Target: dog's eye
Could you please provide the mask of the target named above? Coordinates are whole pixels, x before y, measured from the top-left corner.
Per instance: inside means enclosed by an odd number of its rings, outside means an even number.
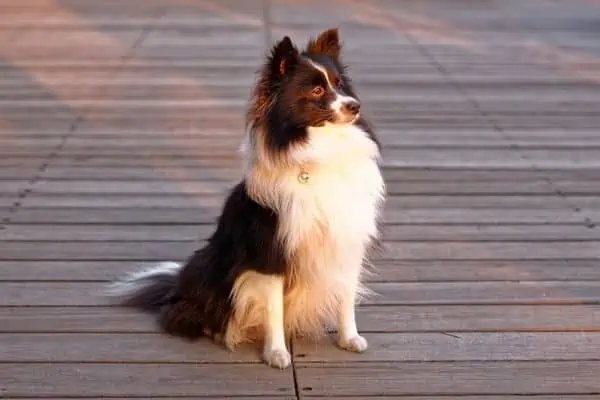
[[[316,97],[319,97],[323,95],[324,94],[324,90],[323,87],[319,86],[317,86],[312,89],[311,94]]]

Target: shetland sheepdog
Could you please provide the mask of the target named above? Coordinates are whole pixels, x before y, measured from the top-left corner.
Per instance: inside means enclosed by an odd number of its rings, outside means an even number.
[[[113,283],[113,293],[121,296],[121,304],[156,311],[162,329],[168,333],[193,339],[208,336],[230,349],[243,342],[262,342],[262,358],[270,366],[283,369],[290,365],[291,357],[286,343],[293,335],[317,335],[329,328],[337,331],[337,344],[344,349],[361,353],[367,349],[367,341],[358,332],[355,315],[355,304],[367,291],[361,283],[367,270],[370,254],[378,242],[379,222],[385,196],[385,186],[380,169],[380,143],[361,111],[361,105],[341,58],[342,46],[337,28],[327,30],[309,41],[304,50],[300,49],[286,36],[270,49],[251,97],[247,117],[248,135],[243,147],[245,158],[243,177],[228,194],[213,233],[205,246],[197,250],[182,264],[171,262],[160,264],[148,270],[135,272]]]

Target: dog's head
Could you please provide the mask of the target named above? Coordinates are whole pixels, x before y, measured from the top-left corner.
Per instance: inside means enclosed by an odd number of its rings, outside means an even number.
[[[366,124],[361,115],[360,102],[353,89],[345,67],[341,60],[342,47],[338,30],[334,28],[322,32],[317,38],[310,40],[304,49],[299,50],[289,37],[284,37],[271,48],[261,72],[259,80],[254,90],[248,116],[250,143],[258,157],[265,160],[285,159],[285,154],[293,145],[303,143],[308,137],[309,128],[321,127],[327,124],[339,125]]]
[[[304,51],[299,52],[288,37],[283,38],[273,49],[270,62],[272,82],[279,91],[281,105],[294,110],[294,117],[302,121],[308,126],[320,126],[326,122],[333,123],[352,123],[358,119],[360,110],[360,103],[352,91],[349,80],[346,76],[345,71],[340,59],[341,45],[337,28],[322,33],[317,39],[310,41]]]
[[[360,113],[360,102],[353,90],[341,59],[342,48],[337,28],[322,32],[315,40],[310,40],[305,49],[300,51],[287,36],[274,45],[268,57],[255,95],[251,118],[259,117],[257,113],[270,113],[269,118],[291,122],[294,127],[302,128],[320,126],[326,123],[339,124],[348,124],[358,120]]]

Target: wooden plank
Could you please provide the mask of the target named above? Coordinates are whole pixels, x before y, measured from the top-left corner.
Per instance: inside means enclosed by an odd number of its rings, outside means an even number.
[[[463,304],[600,304],[600,282],[555,281],[545,282],[525,281],[527,282],[421,282],[399,283],[394,282],[378,283],[372,283],[367,286],[377,294],[373,297],[365,300],[365,304],[385,304],[418,305],[436,304],[440,305]]]
[[[155,241],[190,242],[206,239],[216,230],[216,224],[192,225],[163,225],[155,230],[143,225],[122,226],[116,225],[57,225],[47,224],[45,225],[11,225],[0,231],[0,239],[7,241],[132,241],[140,241],[151,242]]]
[[[528,169],[524,170],[512,169],[427,169],[393,168],[383,166],[383,174],[385,181],[472,181],[507,181],[524,182],[543,179],[582,180],[598,179],[600,175],[600,170],[596,169],[534,171]],[[241,168],[200,168],[191,166],[185,167],[136,167],[118,168],[109,166],[101,167],[91,167],[57,166],[51,165],[44,172],[43,179],[78,180],[152,180],[177,179],[181,180],[194,178],[199,179],[215,179],[236,180],[242,177]],[[0,171],[0,177],[10,177],[11,175],[4,171]]]
[[[600,304],[600,282],[575,281],[543,282],[404,282],[371,283],[367,287],[376,293],[364,299],[363,304],[402,305],[456,305],[479,304],[507,305],[514,304]],[[102,292],[107,284],[103,282],[83,282],[0,282],[0,306],[85,306],[108,305],[112,302]]]
[[[382,230],[382,236],[383,240],[412,241],[522,241],[583,241],[600,239],[600,230],[585,226],[563,225],[484,225],[383,225]]]
[[[600,275],[597,260],[574,260],[570,259],[552,260],[534,260],[515,259],[511,260],[442,260],[384,261],[375,262],[375,272],[370,280],[377,281],[516,281],[553,280],[600,280]]]
[[[459,305],[457,306],[363,306],[358,309],[357,318],[359,329],[363,332],[496,332],[546,331],[600,331],[600,305],[531,305],[527,306],[507,305]],[[131,309],[119,307],[48,307],[0,307],[0,332],[5,333],[129,333],[155,333],[160,332],[154,316]]]
[[[294,358],[301,362],[432,361],[490,361],[513,360],[571,360],[596,358],[600,347],[600,332],[548,332],[496,333],[476,332],[450,333],[369,333],[365,335],[369,343],[369,350],[363,354],[350,353],[339,349],[334,343],[334,337],[326,337],[318,341],[294,340]],[[0,358],[1,362],[103,362],[221,363],[260,362],[259,346],[253,345],[242,346],[233,352],[225,350],[208,339],[203,339],[193,343],[161,333],[136,334],[54,333],[0,334]]]
[[[238,150],[242,137],[239,131],[232,131],[225,135],[214,137],[197,135],[192,138],[174,135],[170,138],[166,136],[153,136],[131,137],[123,136],[120,142],[111,141],[101,138],[78,137],[78,141],[70,141],[61,154],[65,156],[94,154],[98,155],[123,156],[128,148],[136,147],[136,151],[148,155],[161,155],[178,153],[188,157],[194,151],[200,156],[210,156],[210,149],[217,153],[234,154]],[[418,150],[430,149],[445,150],[457,150],[472,149],[482,151],[514,150],[516,144],[520,149],[577,150],[598,150],[600,146],[600,140],[585,140],[569,139],[560,141],[528,140],[515,139],[509,140],[499,137],[458,137],[448,134],[438,138],[431,135],[424,135],[420,138],[397,136],[385,131],[378,133],[386,151],[392,156],[397,150],[413,149]],[[48,140],[37,144],[24,138],[21,142],[15,141],[6,142],[6,149],[11,148],[19,152],[52,150]],[[221,88],[215,91],[221,100],[234,101],[235,98],[247,93],[247,89],[242,87]],[[141,94],[130,94],[129,101],[137,100],[137,96],[144,96],[148,88],[143,88]],[[419,106],[407,103],[408,107],[414,108],[417,112],[421,111]],[[373,101],[373,106],[377,106],[378,101]],[[384,96],[378,96],[377,100],[382,100]],[[14,94],[23,91],[15,89]],[[1,150],[6,154],[10,154],[7,150]],[[394,99],[398,96],[385,96]],[[109,101],[114,99],[105,99]]]
[[[65,242],[5,242],[0,244],[0,259],[5,260],[138,260],[142,261],[160,259],[170,259],[177,260],[187,258],[192,252],[198,248],[199,244],[192,242],[81,242],[76,244]]]
[[[371,363],[339,364],[331,363],[318,365],[297,363],[297,377],[301,393],[312,395],[331,395],[372,396],[381,394],[390,395],[436,395],[441,396],[456,394],[470,395],[513,394],[533,395],[540,394],[574,393],[587,394],[600,392],[600,382],[597,378],[600,374],[600,361],[528,361],[522,362],[500,361],[492,363],[470,361],[468,362],[404,363]]]
[[[163,181],[72,181],[38,180],[35,185],[34,191],[39,194],[70,194],[74,193],[89,194],[218,194],[224,195],[232,188],[232,182],[214,181],[183,181],[179,182]],[[493,194],[527,195],[538,194],[554,194],[552,187],[547,181],[530,181],[525,184],[517,182],[448,182],[399,182],[393,181],[387,183],[386,190],[391,195],[433,195],[456,194],[486,195]],[[561,184],[566,192],[577,194],[600,193],[600,186],[595,182],[584,182],[565,182]],[[7,185],[5,190],[10,189],[11,181],[3,181]]]
[[[372,362],[376,361],[397,362],[466,361],[555,360],[567,360],[600,359],[600,332],[509,332],[497,333],[465,332],[457,333],[448,332],[444,333],[369,333],[365,335],[370,347],[364,354],[358,354],[340,350],[334,343],[335,336],[323,338],[318,341],[306,340],[294,340],[294,359],[301,363],[310,362],[328,363],[333,362]]]
[[[253,395],[247,396],[240,396],[234,395],[233,399],[240,400],[256,400],[257,397],[264,400],[296,400],[297,396],[263,396],[265,395],[257,396]],[[204,399],[208,397],[192,396],[194,397],[187,396],[165,397],[157,397],[161,400],[193,400]],[[39,400],[41,397],[4,397],[3,400]],[[118,396],[111,396],[110,399],[119,400],[129,400],[133,397],[127,396],[128,397]],[[86,400],[105,400],[107,397],[85,397]],[[44,400],[65,400],[64,398],[48,397],[43,397]],[[541,398],[541,400],[557,400],[553,397]],[[228,398],[233,398],[228,396],[223,397],[219,396],[220,397],[210,397],[215,399]],[[588,400],[588,397],[579,397],[575,400]],[[565,397],[564,400],[574,400],[571,397]],[[483,400],[489,400],[486,396]],[[432,400],[425,398],[421,400]],[[490,400],[499,400],[494,398]]]
[[[53,179],[68,180],[166,180],[211,180],[218,179],[236,181],[242,177],[242,173],[241,168],[230,167],[210,168],[202,167],[198,168],[194,167],[129,167],[125,168],[103,167],[51,166],[44,171],[43,178],[49,180]]]
[[[26,188],[29,184],[28,180],[22,179],[17,180],[6,180],[0,181],[0,194],[7,195],[5,194],[14,195],[20,191]]]
[[[366,278],[372,282],[392,281],[399,282],[458,281],[462,282],[477,281],[567,281],[571,280],[584,281],[600,281],[600,269],[596,260],[521,260],[447,260],[375,261],[374,266],[374,273]],[[0,280],[59,281],[106,281],[114,279],[129,271],[153,265],[156,262],[120,261],[49,261],[33,260],[31,261],[0,261]]]
[[[69,199],[53,198],[37,198],[29,194],[18,211],[11,219],[14,224],[117,224],[121,225],[144,224],[214,224],[222,208],[221,198],[204,196],[199,199],[191,198],[179,201],[172,201],[164,208],[164,199],[156,199],[147,196],[134,198],[126,197],[92,196],[88,198]],[[568,209],[478,209],[458,208],[440,209],[398,208],[386,207],[383,214],[384,221],[389,224],[511,224],[567,224],[584,225],[586,216],[593,220],[600,219],[600,210],[585,210],[585,214]],[[155,201],[155,207],[146,205]]]
[[[382,240],[387,241],[464,241],[469,242],[492,241],[518,241],[522,242],[535,241],[600,241],[600,230],[581,225],[433,225],[383,225],[382,230]],[[0,239],[8,241],[172,241],[194,241],[208,238],[215,230],[215,224],[193,225],[163,225],[158,229],[151,229],[147,226],[139,225],[124,226],[120,225],[62,225],[41,224],[37,225],[16,225],[8,226],[0,232]]]
[[[35,166],[2,166],[0,169],[0,180],[23,180],[28,181],[39,173],[39,168]],[[42,164],[43,160],[39,160],[39,163]],[[1,181],[0,185],[2,185]]]
[[[3,193],[5,194],[0,194],[0,208],[7,211],[0,211],[0,215],[4,215],[7,214],[8,210],[9,209],[14,205],[18,198],[18,194],[9,194]]]
[[[360,400],[444,400],[468,400],[474,396],[465,396],[460,394],[458,395],[444,395],[443,397],[435,396],[407,396],[403,395],[399,396],[360,396]],[[567,394],[565,395],[536,395],[533,400],[596,400],[598,395],[587,395]],[[520,395],[476,395],[477,400],[523,400],[524,396]],[[308,396],[308,393],[303,394],[303,398],[309,398],[312,400],[342,400],[352,398],[349,396],[344,396],[340,397],[336,396]],[[51,400],[59,400],[57,399],[48,399]],[[89,399],[92,400],[99,400],[97,399]]]
[[[531,168],[531,161],[522,159],[513,149],[501,150],[470,150],[444,150],[443,156],[439,150],[416,150],[394,151],[392,155],[385,157],[385,165],[391,167],[462,168]],[[150,155],[136,154],[135,158],[124,156],[120,157],[107,155],[79,154],[60,156],[53,160],[53,165],[75,165],[128,166],[190,166],[213,165],[239,166],[241,161],[239,155],[230,152],[228,157],[204,157],[200,159],[192,156],[180,158],[178,154],[160,155]],[[583,165],[590,167],[598,168],[600,164],[591,162],[577,164],[579,169]],[[231,115],[222,116],[222,120],[231,119]],[[595,154],[591,154],[587,157],[592,161]],[[551,167],[555,169],[559,166],[545,165],[546,168]],[[398,125],[398,121],[393,121],[393,127]],[[568,166],[561,164],[560,167],[568,169]],[[241,129],[243,122],[240,118],[239,123]],[[119,117],[110,115],[111,119]],[[152,115],[145,115],[150,119]],[[447,117],[443,117],[447,123]],[[219,120],[219,125],[223,124]]]
[[[600,257],[600,243],[593,241],[584,242],[384,242],[384,251],[374,255],[374,260],[495,260],[518,259],[596,259]],[[200,244],[192,242],[79,242],[76,246],[67,242],[0,242],[0,260],[135,260],[146,261],[168,259],[176,260],[187,258]]]
[[[271,368],[249,364],[101,364],[63,363],[59,364],[39,363],[5,363],[0,370],[0,379],[3,383],[3,396],[11,397],[39,396],[44,397],[78,397],[133,396],[137,397],[164,396],[183,396],[282,395],[290,395],[294,393],[293,379],[291,369],[284,372]]]
[[[297,396],[265,396],[261,395],[259,399],[266,400],[296,400]],[[206,398],[195,396],[191,397],[187,396],[179,396],[175,397],[160,397],[160,400],[196,400]],[[3,397],[4,400],[39,400],[39,397]],[[233,397],[237,400],[256,400],[257,396],[237,396]],[[565,397],[558,400],[589,400],[587,397],[578,397],[577,399],[570,397]],[[131,397],[114,396],[109,398],[115,400],[130,400]],[[86,400],[105,400],[107,397],[85,397]],[[44,397],[43,400],[64,400],[64,398],[48,397]],[[544,398],[536,399],[537,400],[557,400],[555,397]],[[489,399],[486,397],[481,400],[506,400],[504,399],[494,399],[496,398]],[[432,399],[422,398],[421,400],[430,400]]]
[[[506,259],[562,259],[566,257],[576,259],[596,259],[600,257],[600,246],[594,242],[481,242],[477,243],[459,242],[384,242],[385,251],[380,257],[384,259],[405,259],[409,260],[428,259],[474,259],[483,260]]]
[[[463,332],[484,331],[499,332],[526,331],[600,331],[600,307],[596,305],[531,305],[527,306],[517,305],[460,305],[458,306],[391,306],[361,307],[357,315],[357,319],[360,329],[364,332],[385,332],[430,331]]]
[[[419,212],[410,209],[436,209],[445,210],[454,209],[465,214],[469,209],[472,213],[483,212],[478,210],[482,208],[496,210],[498,214],[520,213],[525,215],[532,214],[535,210],[560,209],[568,209],[565,199],[555,194],[523,196],[516,195],[496,196],[432,195],[428,196],[414,195],[390,195],[386,200],[385,209],[389,212],[398,212],[397,207],[414,213]],[[122,195],[117,193],[101,195],[97,194],[41,194],[34,191],[28,195],[25,207],[30,208],[61,208],[83,207],[90,208],[133,208],[137,207],[142,208],[154,207],[165,208],[187,208],[199,206],[221,208],[225,197],[225,192],[209,194],[181,193],[145,194],[132,194]],[[569,196],[582,207],[587,204],[596,206],[600,204],[598,197]],[[528,214],[521,210],[528,209]],[[448,213],[451,211],[438,211]]]
[[[161,333],[147,334],[71,334],[41,333],[39,334],[0,334],[0,359],[1,363],[12,362],[51,362],[122,363],[189,363],[198,364],[221,363],[260,363],[260,347],[251,345],[241,346],[234,351],[230,351],[208,339],[204,339],[192,342]]]

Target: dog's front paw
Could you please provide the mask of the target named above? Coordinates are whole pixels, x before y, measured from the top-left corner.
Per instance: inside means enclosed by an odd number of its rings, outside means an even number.
[[[338,341],[338,345],[342,348],[349,351],[360,353],[364,352],[368,348],[368,344],[366,339],[359,335],[357,335],[350,338],[345,339],[341,337]]]
[[[281,348],[274,348],[270,349],[265,349],[263,352],[263,358],[264,362],[270,366],[275,368],[284,369],[288,367],[291,363],[291,356],[289,352],[285,349]]]

